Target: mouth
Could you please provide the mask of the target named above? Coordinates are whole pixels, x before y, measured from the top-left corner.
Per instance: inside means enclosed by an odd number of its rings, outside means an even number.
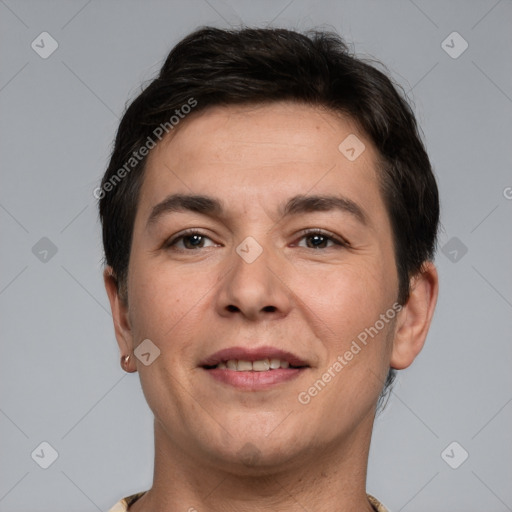
[[[292,353],[276,349],[272,347],[263,347],[256,349],[247,349],[240,347],[234,347],[217,352],[201,362],[200,366],[212,377],[218,381],[238,388],[253,391],[265,389],[277,384],[294,379],[311,366],[307,362]]]
[[[271,371],[281,369],[297,369],[308,367],[305,365],[296,366],[291,364],[286,360],[282,360],[278,358],[267,358],[253,361],[239,359],[241,360],[234,359],[224,360],[215,365],[203,365],[203,368],[208,370],[215,369],[220,369],[239,372],[245,371],[260,372]]]
[[[206,369],[223,369],[233,371],[253,371],[258,372],[271,371],[281,369],[295,369],[309,367],[306,361],[292,353],[269,346],[264,346],[256,348],[232,347],[218,351],[200,362],[200,366]]]

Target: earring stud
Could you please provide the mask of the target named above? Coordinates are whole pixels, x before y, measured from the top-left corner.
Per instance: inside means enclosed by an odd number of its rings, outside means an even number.
[[[121,356],[121,367],[122,367],[124,371],[129,372],[128,366],[130,359],[130,354],[126,354],[128,355]]]

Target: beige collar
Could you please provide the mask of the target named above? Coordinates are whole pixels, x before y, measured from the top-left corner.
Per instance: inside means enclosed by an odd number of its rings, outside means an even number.
[[[132,504],[145,494],[146,491],[123,498],[107,512],[128,512],[131,504]],[[374,497],[368,494],[367,495],[368,499],[371,504],[376,512],[389,512],[387,508]]]

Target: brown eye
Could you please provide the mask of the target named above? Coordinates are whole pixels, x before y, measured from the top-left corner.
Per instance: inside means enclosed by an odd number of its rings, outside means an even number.
[[[306,243],[308,247],[313,248],[326,248],[327,244],[331,241],[328,237],[321,235],[316,234],[318,235],[309,235],[304,238],[308,241]]]
[[[348,245],[346,242],[339,239],[332,234],[319,230],[309,230],[311,231],[304,232],[300,240],[305,240],[305,246],[300,242],[296,245],[303,247],[314,249],[325,249],[330,248],[334,246],[341,246],[343,247]]]
[[[216,245],[209,237],[200,232],[196,231],[190,231],[181,234],[175,237],[166,243],[165,247],[180,250],[195,250]]]

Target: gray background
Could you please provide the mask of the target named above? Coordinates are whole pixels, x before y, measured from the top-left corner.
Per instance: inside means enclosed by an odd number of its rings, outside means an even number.
[[[62,512],[106,510],[124,495],[149,488],[152,480],[152,417],[142,395],[137,374],[127,375],[121,370],[107,299],[102,285],[100,231],[93,194],[106,165],[113,136],[127,100],[136,96],[141,84],[153,77],[172,45],[199,25],[271,25],[305,29],[330,25],[355,45],[357,53],[381,59],[413,99],[440,185],[442,209],[442,229],[437,263],[441,281],[438,309],[424,350],[412,367],[402,372],[387,408],[376,422],[369,467],[368,489],[394,511],[512,511],[512,340],[511,136],[512,132],[512,4],[510,0],[460,1],[251,1],[247,0],[135,1],[46,1],[0,0],[1,60],[0,91],[0,136],[1,158],[0,221],[2,232],[0,290],[2,350],[0,360],[0,512]],[[455,440],[470,456],[457,470],[447,464],[440,453]],[[30,455],[45,440],[60,455],[48,469],[42,469]],[[447,54],[441,43],[456,30],[470,46],[457,59]],[[45,60],[30,46],[46,30],[60,46]],[[461,461],[462,448],[448,449],[451,464]],[[462,40],[447,41],[452,53],[462,48]]]

